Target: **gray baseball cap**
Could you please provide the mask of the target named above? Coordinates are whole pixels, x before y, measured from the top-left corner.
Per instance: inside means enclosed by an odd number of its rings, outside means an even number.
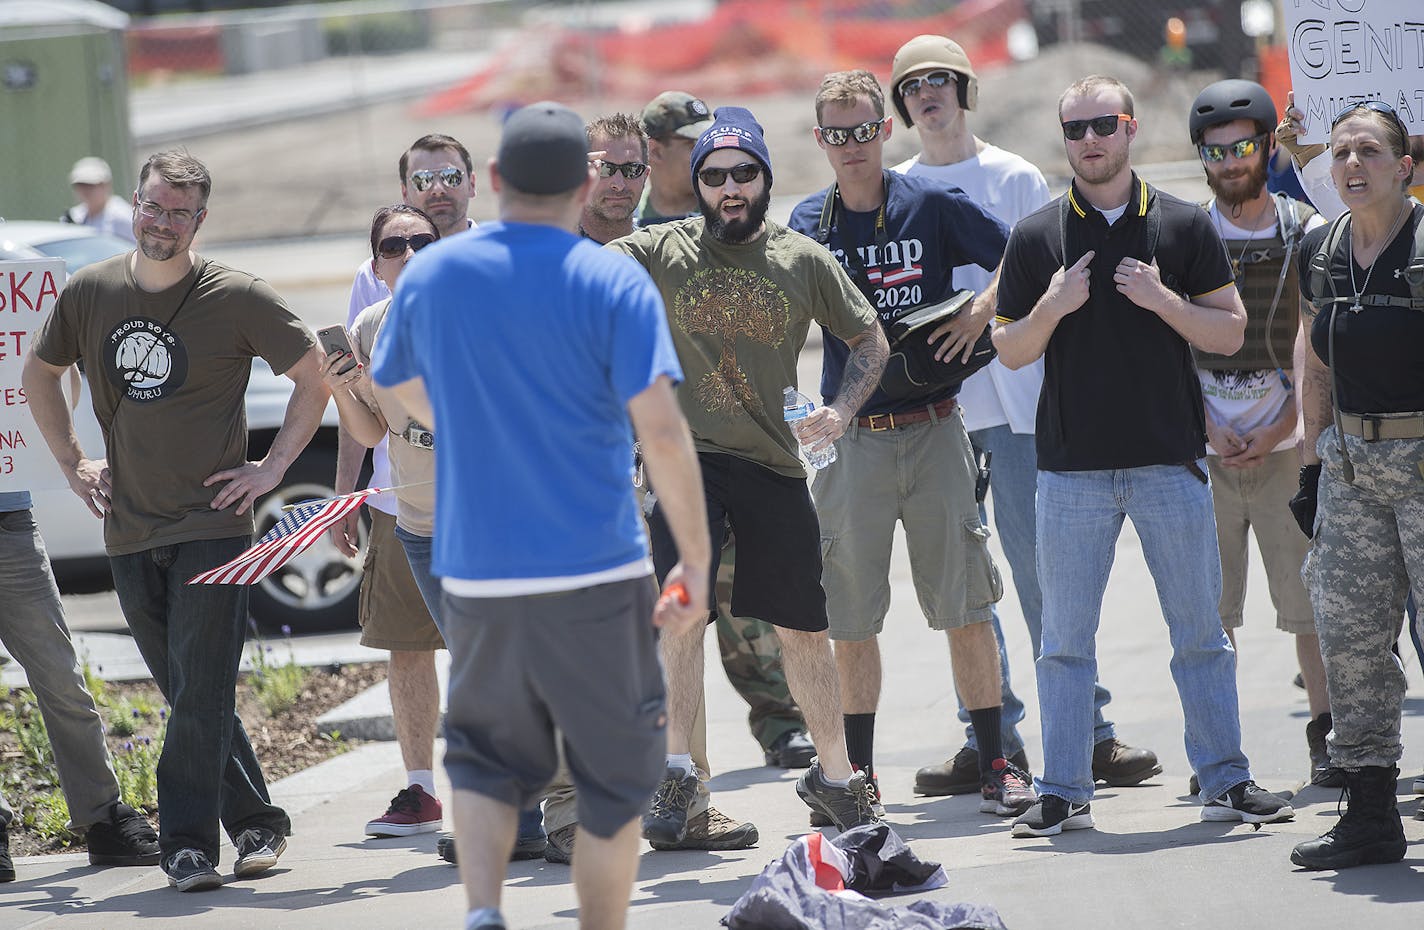
[[[559,103],[545,101],[525,106],[517,111],[505,122],[496,158],[500,177],[515,189],[526,194],[545,195],[565,193],[578,187],[588,176],[588,144],[583,119],[574,111]]]
[[[711,112],[704,101],[685,92],[677,91],[668,91],[657,96],[642,110],[641,119],[644,130],[649,138],[658,139],[673,135],[695,140],[713,123]]]

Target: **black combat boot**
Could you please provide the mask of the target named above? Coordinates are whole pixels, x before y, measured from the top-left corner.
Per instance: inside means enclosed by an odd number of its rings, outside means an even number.
[[[1406,843],[1395,795],[1398,770],[1394,767],[1371,766],[1355,770],[1344,770],[1346,809],[1337,824],[1321,837],[1298,844],[1291,854],[1291,862],[1310,870],[1350,868],[1357,865],[1395,862],[1405,858]]]

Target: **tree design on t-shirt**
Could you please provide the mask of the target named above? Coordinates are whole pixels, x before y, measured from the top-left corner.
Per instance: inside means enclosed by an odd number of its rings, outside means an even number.
[[[789,314],[788,300],[783,291],[760,274],[748,269],[715,267],[698,270],[675,295],[673,313],[676,322],[689,336],[706,335],[717,337],[720,344],[720,354],[716,365],[696,383],[693,394],[708,412],[734,417],[739,406],[754,416],[765,413],[761,401],[736,357],[736,340],[741,335],[773,348],[782,343]]]

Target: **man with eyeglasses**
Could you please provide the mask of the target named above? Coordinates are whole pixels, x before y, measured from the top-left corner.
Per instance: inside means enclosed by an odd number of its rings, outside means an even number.
[[[1048,187],[1041,172],[1023,158],[978,139],[968,127],[968,114],[977,106],[979,83],[970,61],[959,44],[944,36],[920,35],[900,47],[892,62],[891,97],[902,120],[919,131],[922,152],[893,169],[963,190],[976,203],[1010,227],[1049,201]],[[958,397],[975,455],[991,455],[990,482],[994,524],[1007,558],[1035,657],[1041,648],[1042,596],[1037,570],[1035,515],[1035,415],[1044,372],[1041,360],[1014,372],[997,359],[965,381]],[[1117,787],[1137,784],[1162,771],[1155,753],[1127,745],[1117,738],[1115,727],[1102,713],[1111,696],[1104,686],[1094,683],[1093,778]],[[980,756],[977,729],[961,703],[959,719],[966,724],[966,745],[946,763],[923,767],[916,773],[915,792],[929,796],[962,794],[981,790]],[[1002,744],[1006,756],[1026,771],[1029,766],[1018,727],[1026,708],[1013,690],[996,607],[991,621],[999,644],[1003,716]],[[955,268],[955,285],[983,292],[990,285],[989,274],[975,265]]]
[[[279,484],[286,470],[313,436],[328,398],[313,334],[264,281],[197,255],[191,244],[206,218],[211,179],[205,165],[181,150],[151,155],[140,172],[132,221],[138,250],[83,268],[69,281],[26,358],[24,384],[37,424],[75,492],[105,524],[105,541],[120,606],[140,652],[171,709],[158,774],[161,864],[171,886],[186,892],[219,887],[219,823],[236,846],[235,877],[268,871],[285,849],[291,823],[285,811],[271,803],[260,766],[235,711],[235,685],[247,624],[247,588],[239,585],[187,585],[192,576],[232,559],[251,545],[254,502]],[[295,383],[283,424],[261,461],[248,461],[244,399],[253,357],[260,355]],[[104,458],[91,458],[79,445],[60,382],[69,366],[84,358],[95,412],[106,436]]]
[[[395,794],[384,813],[366,823],[365,834],[376,837],[402,836],[440,830],[444,810],[435,790],[434,743],[439,721],[440,699],[434,652],[446,646],[423,600],[400,541],[395,536],[397,504],[394,494],[387,492],[368,499],[370,527],[363,567],[359,612],[362,646],[389,651],[388,677],[393,727],[406,771],[406,786]],[[428,134],[417,139],[398,159],[402,201],[427,213],[443,238],[472,229],[467,210],[476,192],[469,152],[460,141],[444,134]],[[351,330],[362,311],[390,297],[389,288],[377,277],[372,258],[365,258],[357,269],[348,303],[347,328]],[[342,427],[339,433],[335,489],[338,494],[354,492],[366,449]],[[331,529],[327,538],[345,555],[352,558],[359,553],[359,514],[354,512]],[[367,486],[390,487],[389,436],[372,449],[372,474]],[[515,855],[530,859],[542,854],[545,840],[535,817],[526,823]]]
[[[744,107],[723,107],[694,145],[690,167],[702,216],[642,229],[609,245],[632,256],[647,268],[664,296],[674,341],[687,377],[677,391],[692,430],[701,466],[714,566],[728,525],[736,532],[740,563],[730,599],[733,613],[765,620],[777,629],[790,690],[804,714],[820,759],[796,783],[802,799],[842,829],[879,820],[865,772],[853,772],[846,756],[838,684],[828,636],[825,594],[821,584],[820,531],[796,441],[782,417],[783,388],[797,385],[796,362],[812,322],[819,322],[850,347],[840,397],[806,417],[799,442],[822,449],[836,440],[878,382],[887,354],[886,339],[869,305],[826,251],[802,235],[766,219],[772,181],[769,153],[761,127]],[[684,841],[698,781],[690,753],[690,736],[703,694],[703,629],[664,634],[661,646],[670,691],[667,770],[643,822],[644,837],[670,846]],[[660,578],[670,572],[677,555],[664,513],[672,502],[653,476],[652,489],[659,499],[649,518],[654,559]]]
[[[652,171],[637,211],[637,225],[644,227],[692,216],[698,213],[698,200],[690,170],[691,153],[696,140],[712,123],[711,111],[701,99],[682,91],[667,91],[657,96],[645,106],[640,117],[648,141],[648,161]]]
[[[1300,327],[1299,250],[1302,235],[1325,222],[1312,208],[1283,194],[1270,195],[1266,184],[1277,112],[1269,93],[1258,83],[1236,79],[1217,82],[1200,91],[1189,112],[1189,131],[1201,159],[1212,198],[1205,210],[1225,243],[1248,319],[1243,348],[1230,356],[1201,351],[1195,353],[1206,415],[1207,455],[1223,581],[1220,618],[1234,649],[1239,648],[1234,631],[1244,623],[1249,531],[1254,533],[1265,569],[1278,628],[1292,635],[1311,715],[1305,729],[1312,784],[1334,787],[1343,785],[1343,773],[1330,767],[1326,741],[1333,722],[1313,609],[1300,573],[1309,545],[1286,504],[1296,490],[1301,461],[1297,443],[1301,436],[1295,392],[1294,352]]]
[[[825,550],[822,576],[841,689],[846,743],[851,764],[866,773],[879,796],[873,768],[873,741],[882,670],[878,639],[889,605],[889,569],[896,521],[902,523],[913,566],[916,593],[930,628],[948,632],[954,683],[974,719],[988,735],[980,758],[983,810],[1007,816],[1022,813],[1033,801],[1029,774],[1006,760],[1000,743],[1000,654],[989,618],[1002,589],[975,502],[977,469],[958,408],[958,385],[932,383],[909,391],[884,381],[859,409],[839,445],[837,462],[816,474],[813,489]],[[831,73],[824,78],[815,99],[815,137],[835,173],[835,185],[805,198],[793,211],[789,225],[828,247],[876,310],[885,329],[914,310],[947,300],[956,290],[955,265],[974,264],[992,274],[1000,261],[1009,230],[959,191],[885,170],[881,154],[893,127],[878,80],[866,70]],[[927,334],[949,359],[968,353],[993,316],[992,285],[988,294]],[[843,342],[826,332],[821,393],[828,402],[838,397],[849,351]]]
[[[1131,517],[1156,586],[1173,647],[1171,667],[1185,717],[1187,755],[1201,782],[1202,821],[1274,822],[1294,816],[1287,802],[1256,787],[1241,747],[1234,656],[1217,613],[1222,581],[1204,456],[1205,420],[1191,349],[1230,354],[1242,345],[1246,317],[1221,240],[1204,210],[1149,187],[1130,169],[1130,145],[1138,130],[1130,91],[1115,78],[1095,75],[1077,81],[1060,96],[1059,113],[1073,179],[1069,192],[1019,222],[1009,238],[999,290],[999,326],[992,334],[1001,359],[1013,369],[1045,357],[1045,379],[1037,417],[1038,482],[1036,520],[1039,572],[1044,598],[1042,650],[1036,666],[1045,758],[1036,786],[1040,801],[1013,823],[1014,836],[1044,836],[1093,827],[1092,708],[1101,605],[1123,519]]]

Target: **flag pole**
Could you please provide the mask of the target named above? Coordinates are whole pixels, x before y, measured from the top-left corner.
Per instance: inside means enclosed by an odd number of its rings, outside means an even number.
[[[287,504],[281,507],[282,512],[288,512],[296,508],[313,504],[323,504],[351,497],[359,494],[363,494],[365,490],[372,490],[370,488],[328,498],[304,500]],[[376,493],[383,493],[433,484],[433,480],[420,482],[409,483],[382,489],[376,489]]]

